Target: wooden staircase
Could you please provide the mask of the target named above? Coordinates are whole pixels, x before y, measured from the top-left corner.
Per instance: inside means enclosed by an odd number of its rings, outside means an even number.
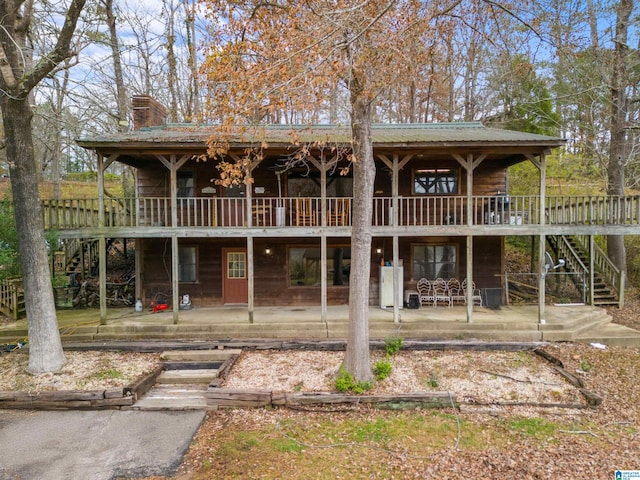
[[[139,410],[202,410],[209,409],[205,395],[210,386],[216,386],[220,380],[221,372],[229,364],[229,360],[235,360],[241,351],[236,349],[214,350],[168,351],[162,354],[163,366],[164,370],[158,377],[155,384],[145,396],[137,401],[133,408]]]
[[[99,241],[96,239],[71,239],[64,242],[64,256],[66,260],[65,273],[68,276],[75,274],[83,277],[96,276],[99,265]],[[107,253],[113,247],[115,239],[110,238],[106,239]]]
[[[591,298],[590,285],[591,273],[589,269],[590,262],[589,255],[589,242],[587,236],[548,236],[547,241],[556,253],[557,257],[565,259],[565,270],[575,274],[570,277],[578,289],[587,292],[586,302],[589,303]],[[604,252],[594,244],[593,297],[593,304],[597,306],[616,305],[621,305],[623,297],[621,294],[624,290],[624,278]]]
[[[65,241],[64,245],[65,259],[65,272],[67,276],[77,275],[82,277],[93,276],[98,268],[99,259],[98,244],[98,239],[72,239]]]

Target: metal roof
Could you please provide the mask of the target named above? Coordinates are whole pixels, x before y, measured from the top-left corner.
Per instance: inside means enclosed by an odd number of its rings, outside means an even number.
[[[217,136],[236,146],[247,145],[265,142],[269,144],[291,144],[294,137],[301,143],[326,142],[332,144],[349,144],[351,140],[351,129],[346,125],[266,125],[238,128],[230,134],[221,135],[222,130],[221,126],[204,126],[188,124],[168,124],[160,127],[149,127],[134,131],[101,136],[81,138],[77,141],[79,145],[88,148],[127,146],[135,145],[142,148],[146,145],[192,144],[197,146],[206,144],[208,139]],[[550,148],[563,145],[565,141],[561,138],[501,129],[489,128],[478,122],[460,122],[454,123],[409,124],[373,124],[372,129],[372,138],[375,146],[447,146],[476,144],[483,145],[526,145]]]

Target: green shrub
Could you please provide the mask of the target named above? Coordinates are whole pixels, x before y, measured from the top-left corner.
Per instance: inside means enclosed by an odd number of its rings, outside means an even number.
[[[347,372],[344,366],[341,366],[337,376],[335,384],[336,390],[343,393],[347,392],[351,392],[357,394],[361,394],[370,389],[373,388],[373,384],[370,382],[356,382],[351,374]]]
[[[392,368],[391,363],[389,359],[384,359],[379,361],[374,365],[373,372],[376,380],[380,381],[386,379],[390,375]]]
[[[436,376],[433,374],[432,373],[429,379],[426,383],[428,387],[433,388],[438,388],[439,384],[439,383]]]
[[[404,343],[404,339],[400,337],[390,337],[385,340],[385,349],[386,353],[390,356],[398,352],[402,347]]]

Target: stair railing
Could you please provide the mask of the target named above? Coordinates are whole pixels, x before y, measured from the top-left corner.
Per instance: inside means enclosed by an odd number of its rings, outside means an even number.
[[[594,248],[592,253],[594,261],[594,269],[600,273],[604,278],[608,285],[614,289],[618,297],[618,305],[621,309],[624,304],[624,298],[625,280],[624,273],[619,270],[613,263],[606,253],[602,249],[601,247],[594,242],[593,244]],[[589,237],[586,235],[576,235],[575,238],[582,249],[587,252],[589,251]]]
[[[587,303],[587,293],[589,286],[589,282],[587,281],[588,269],[581,260],[579,255],[571,245],[565,236],[560,236],[555,238],[557,239],[555,247],[557,251],[558,258],[563,258],[565,261],[565,267],[569,270],[581,276],[582,286],[583,303]]]
[[[21,279],[5,279],[0,281],[0,312],[14,320],[18,320],[26,315],[24,296],[24,292]]]
[[[80,239],[74,239],[65,239],[63,244],[64,248],[64,252],[65,258],[64,257],[65,268],[67,267],[68,262],[76,256],[82,247],[82,243]]]

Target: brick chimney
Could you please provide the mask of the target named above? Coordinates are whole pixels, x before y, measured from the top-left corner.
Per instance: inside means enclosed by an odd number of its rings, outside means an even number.
[[[167,112],[165,107],[152,97],[147,95],[134,95],[132,98],[132,102],[134,126],[134,130],[139,130],[144,127],[161,126],[166,123],[167,116]]]

